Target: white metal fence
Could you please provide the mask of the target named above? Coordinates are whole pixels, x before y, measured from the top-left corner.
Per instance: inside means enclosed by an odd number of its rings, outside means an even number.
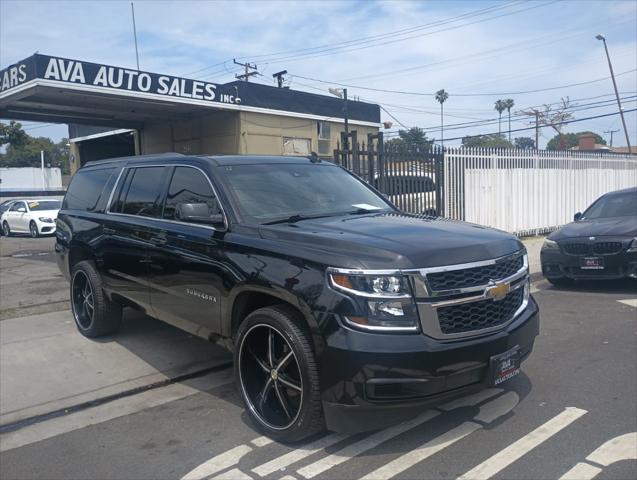
[[[573,220],[574,213],[582,211],[602,194],[623,188],[637,186],[637,156],[602,153],[585,153],[574,151],[521,150],[506,149],[461,148],[446,150],[444,160],[444,190],[445,216],[505,230],[520,236],[547,233]]]

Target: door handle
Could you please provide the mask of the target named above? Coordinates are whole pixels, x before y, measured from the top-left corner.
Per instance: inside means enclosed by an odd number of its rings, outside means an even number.
[[[152,236],[154,237],[150,237],[151,244],[152,243],[158,245],[163,245],[167,243],[167,238],[162,236]]]

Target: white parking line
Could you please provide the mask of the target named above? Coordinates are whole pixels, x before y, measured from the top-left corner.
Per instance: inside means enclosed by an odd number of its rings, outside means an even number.
[[[328,470],[349,460],[354,457],[374,448],[391,439],[417,426],[438,416],[442,412],[432,411],[427,411],[416,418],[380,431],[349,445],[337,452],[319,460],[298,470],[299,474],[306,478],[312,478]]]
[[[531,432],[475,467],[457,479],[460,480],[485,480],[490,478],[526,454],[588,412],[579,408],[569,407],[562,412]]]
[[[240,459],[252,450],[252,448],[246,445],[241,445],[230,450],[224,452],[212,458],[206,462],[200,465],[183,476],[181,480],[201,480],[217,473],[223,470],[236,465],[239,463]]]
[[[589,455],[585,460],[604,466],[608,466],[619,461],[628,460],[637,460],[637,431],[616,437],[604,443]],[[602,469],[584,462],[580,462],[562,476],[559,480],[591,480],[603,471]]]
[[[636,299],[632,299],[616,300],[621,303],[632,307],[637,308],[637,298]]]
[[[272,439],[266,436],[262,436],[252,440],[250,443],[257,447],[263,447],[268,445],[274,442]]]
[[[447,447],[458,441],[482,427],[474,422],[466,422],[454,428],[409,452],[386,464],[372,472],[364,476],[361,480],[386,480],[392,478]]]
[[[535,282],[531,283],[530,292],[532,294],[534,294],[540,291],[546,290],[552,288],[552,284],[545,279],[542,279]]]
[[[312,478],[365,452],[372,449],[393,438],[421,424],[438,416],[441,412],[433,411],[427,411],[416,418],[375,433],[371,435],[345,447],[341,450],[319,460],[298,470],[298,473],[307,478]],[[476,405],[502,392],[504,390],[495,388],[481,391],[475,394],[464,397],[447,403],[438,408],[442,410],[447,411],[462,407]]]
[[[252,477],[238,469],[235,468],[228,471],[211,478],[213,480],[252,480]]]
[[[330,446],[348,437],[337,434],[329,434],[312,442],[259,466],[252,469],[252,471],[260,476],[265,476],[277,471],[281,470],[286,467],[316,453],[321,450]]]
[[[395,459],[363,477],[362,480],[387,480],[392,478],[467,436],[483,427],[480,424],[470,421],[462,424],[434,438],[413,450]],[[508,392],[480,407],[480,412],[474,418],[485,423],[489,423],[511,411],[519,403],[519,396],[514,392]]]

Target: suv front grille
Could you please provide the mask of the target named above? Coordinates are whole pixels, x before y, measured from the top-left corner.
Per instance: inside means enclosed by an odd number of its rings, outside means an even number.
[[[522,254],[513,258],[495,264],[452,271],[431,273],[427,274],[427,280],[432,291],[441,291],[457,289],[488,284],[490,280],[500,280],[511,276],[518,272],[524,266]]]
[[[619,252],[622,248],[622,242],[604,241],[606,242],[596,242],[593,247],[593,252],[597,254],[614,254]]]
[[[490,299],[438,308],[438,317],[442,333],[447,334],[455,334],[486,329],[502,325],[511,320],[516,312],[524,302],[525,288],[521,287],[508,294],[502,301],[495,301]]]
[[[567,254],[576,255],[582,255],[590,253],[590,245],[585,243],[565,243],[562,247]]]

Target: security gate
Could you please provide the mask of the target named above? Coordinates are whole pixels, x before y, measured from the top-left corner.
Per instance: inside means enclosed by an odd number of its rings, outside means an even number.
[[[348,138],[342,135],[338,147],[334,152],[334,162],[345,167],[387,196],[389,200],[401,210],[407,213],[444,216],[443,183],[444,170],[443,151],[436,147],[398,143],[384,143],[382,132],[376,135],[368,134],[367,143],[359,143],[356,131],[352,131]]]

